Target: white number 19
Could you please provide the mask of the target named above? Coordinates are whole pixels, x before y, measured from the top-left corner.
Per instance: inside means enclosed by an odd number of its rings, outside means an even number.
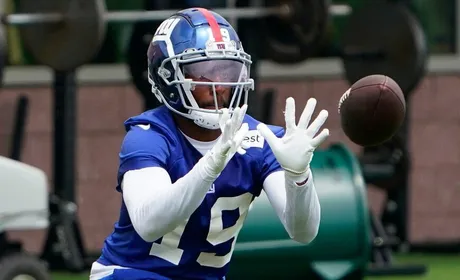
[[[236,241],[236,237],[241,229],[248,212],[253,196],[251,193],[246,193],[236,197],[219,197],[211,209],[211,218],[209,231],[207,237],[207,241],[214,246],[228,241],[233,238],[231,250],[225,256],[216,256],[215,254],[203,252],[198,257],[197,262],[203,266],[218,268],[225,266],[230,260]],[[183,250],[178,247],[185,228],[188,221],[178,226],[175,230],[163,236],[161,243],[153,243],[150,251],[150,255],[161,258],[176,265],[180,262],[183,252]],[[222,211],[239,209],[239,218],[233,226],[223,229]]]

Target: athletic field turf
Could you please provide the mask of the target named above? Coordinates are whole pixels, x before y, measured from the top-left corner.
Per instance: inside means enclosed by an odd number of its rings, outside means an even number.
[[[402,264],[406,263],[413,264],[424,264],[428,266],[428,273],[424,276],[393,276],[367,277],[366,280],[460,280],[460,255],[408,255],[406,256],[400,256],[396,258],[397,264]],[[86,274],[79,275],[62,273],[53,273],[53,280],[88,280],[88,275]]]

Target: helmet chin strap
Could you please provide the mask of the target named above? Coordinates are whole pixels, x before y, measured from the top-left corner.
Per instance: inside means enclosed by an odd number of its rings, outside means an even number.
[[[195,124],[199,126],[207,129],[214,130],[220,129],[219,122],[219,114],[215,112],[204,112],[192,110],[190,114],[191,118],[194,122]]]

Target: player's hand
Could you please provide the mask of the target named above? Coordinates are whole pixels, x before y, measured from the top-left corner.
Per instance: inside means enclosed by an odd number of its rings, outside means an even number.
[[[328,116],[327,110],[322,110],[314,121],[309,125],[311,119],[317,103],[316,99],[310,98],[307,103],[297,125],[295,122],[295,100],[291,97],[286,100],[285,116],[286,126],[285,134],[282,138],[278,138],[265,124],[259,124],[257,128],[260,134],[265,138],[277,160],[284,170],[295,175],[299,175],[303,174],[309,170],[309,166],[312,159],[314,150],[323,143],[329,134],[329,129],[324,129],[317,135],[316,135],[325,122]]]
[[[215,145],[208,153],[209,161],[208,160],[212,173],[218,174],[222,171],[233,156],[237,152],[244,155],[245,151],[241,145],[249,129],[247,123],[242,124],[247,109],[247,105],[244,105],[240,108],[235,108],[231,117],[228,109],[223,109],[223,113],[221,114],[219,123],[221,128],[222,134],[219,140]]]
[[[239,108],[235,108],[232,119],[231,116],[227,108],[222,109],[223,113],[220,116],[219,121],[219,125],[222,133],[221,142],[230,144],[230,151],[235,155],[235,151],[242,155],[246,153],[246,152],[243,146],[241,146],[242,140],[238,144],[233,140],[233,145],[231,144],[232,136],[236,136],[236,134],[240,128],[244,129],[240,132],[242,135],[243,131],[246,133],[249,131],[246,128],[247,124],[241,124],[247,111],[247,106],[246,104]],[[236,140],[240,141],[240,133]],[[245,127],[241,126],[244,125]]]

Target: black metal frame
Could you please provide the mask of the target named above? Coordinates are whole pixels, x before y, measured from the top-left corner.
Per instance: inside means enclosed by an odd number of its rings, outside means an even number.
[[[20,160],[20,158],[24,140],[25,126],[26,120],[28,115],[29,101],[25,95],[21,94],[18,99],[18,104],[17,102],[14,120],[14,124],[10,144],[10,153],[9,157],[14,160]]]
[[[383,276],[416,275],[424,275],[427,271],[427,267],[424,265],[415,264],[407,265],[399,265],[394,263],[393,258],[393,251],[392,247],[398,246],[400,243],[399,239],[387,234],[385,229],[379,218],[377,218],[370,210],[371,224],[371,239],[372,243],[371,264],[366,272],[366,275],[371,276]]]
[[[409,122],[406,118],[402,127],[395,137],[389,141],[379,146],[373,147],[365,147],[360,157],[364,178],[367,183],[377,187],[384,191],[386,195],[386,200],[383,206],[382,213],[380,221],[387,233],[399,239],[400,243],[392,247],[397,250],[402,246],[407,246],[408,242],[407,225],[408,221],[409,179],[411,162],[408,144],[408,134]]]
[[[48,231],[46,242],[43,249],[41,257],[49,263],[51,269],[63,269],[78,272],[88,268],[85,262],[86,252],[84,248],[76,210],[75,184],[76,172],[75,159],[77,132],[76,134],[77,126],[77,89],[76,74],[74,70],[67,72],[55,72],[53,85],[54,93],[54,113],[53,178],[54,186],[52,194],[50,196],[50,227]]]

